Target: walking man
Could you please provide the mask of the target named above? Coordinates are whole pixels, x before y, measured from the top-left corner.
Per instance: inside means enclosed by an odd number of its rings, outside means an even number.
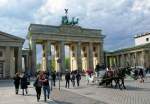
[[[55,86],[56,78],[56,74],[55,70],[52,74],[53,85]]]
[[[74,88],[75,86],[75,75],[73,71],[71,78],[71,81]]]
[[[76,75],[77,85],[78,87],[80,84],[81,76],[79,72],[79,70]]]
[[[69,88],[70,84],[70,72],[67,72],[65,76],[66,84],[66,86],[64,87]]]

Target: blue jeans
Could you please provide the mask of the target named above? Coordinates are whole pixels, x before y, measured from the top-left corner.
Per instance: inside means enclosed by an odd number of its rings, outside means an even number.
[[[48,86],[43,86],[44,98],[46,102],[46,94],[49,100],[50,90],[50,86],[46,85]]]

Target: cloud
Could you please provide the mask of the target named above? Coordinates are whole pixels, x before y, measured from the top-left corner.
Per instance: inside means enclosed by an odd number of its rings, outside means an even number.
[[[104,47],[106,50],[110,50],[120,48],[127,47],[134,44],[133,37],[134,35],[145,32],[148,32],[150,27],[150,18],[149,20],[150,12],[150,0],[117,0],[119,1],[113,0],[108,0],[110,1],[102,0],[0,0],[0,20],[1,24],[0,29],[6,31],[4,32],[12,33],[19,36],[25,37],[27,34],[27,29],[30,23],[38,23],[50,25],[60,25],[61,20],[61,16],[65,15],[64,14],[64,9],[66,8],[70,9],[68,14],[71,20],[71,17],[75,16],[79,18],[79,25],[86,28],[93,28],[100,29],[102,30],[102,34],[106,35],[106,37],[104,43]]]

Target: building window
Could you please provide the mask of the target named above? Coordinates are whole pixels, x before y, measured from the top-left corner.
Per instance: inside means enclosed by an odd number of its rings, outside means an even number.
[[[2,51],[0,51],[0,57],[4,56],[3,55]]]
[[[147,43],[149,40],[149,38],[146,38]]]

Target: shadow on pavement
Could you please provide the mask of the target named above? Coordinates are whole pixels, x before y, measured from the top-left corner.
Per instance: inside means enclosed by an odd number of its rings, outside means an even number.
[[[134,91],[150,91],[150,88],[141,88],[127,85],[125,85],[126,89],[124,89],[122,88],[121,90]],[[113,86],[113,88],[109,86],[105,87],[107,86],[99,86],[96,88],[102,88],[115,89],[113,90],[117,89],[115,90],[119,89],[120,90],[117,86],[117,88],[114,88]],[[149,83],[150,83],[150,82],[149,81]]]
[[[142,88],[130,86],[126,86],[127,89],[125,90],[134,91],[150,91],[150,88]]]
[[[73,103],[62,101],[53,100],[58,104],[73,104]],[[52,103],[47,103],[50,104]]]

